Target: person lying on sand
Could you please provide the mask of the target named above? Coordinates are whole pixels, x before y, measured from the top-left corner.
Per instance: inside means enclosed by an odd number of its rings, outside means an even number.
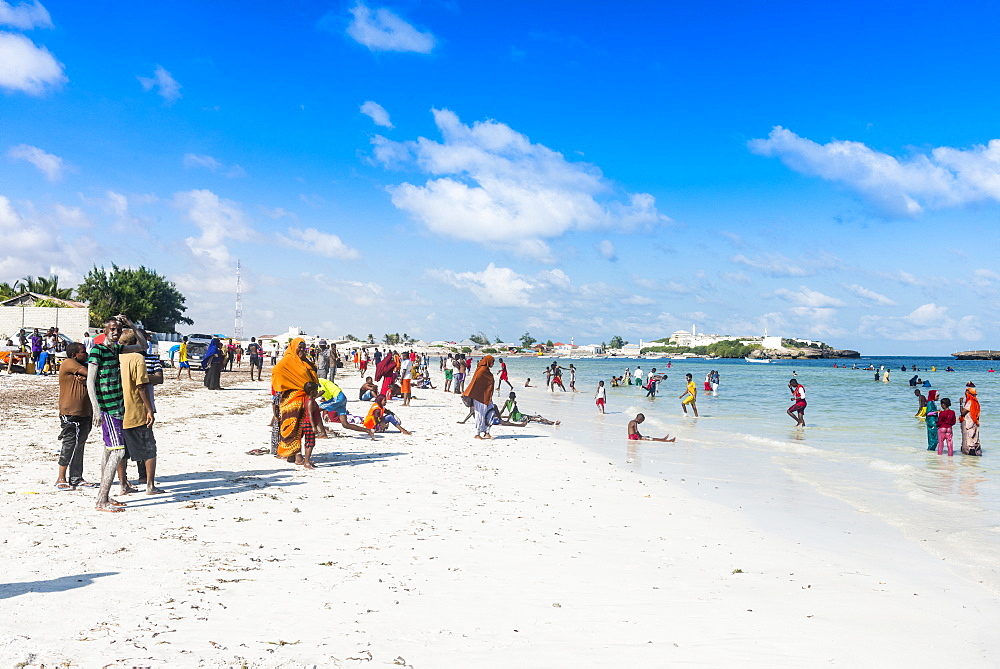
[[[638,413],[636,418],[629,422],[628,427],[628,440],[643,440],[663,442],[673,442],[677,439],[668,434],[662,438],[658,438],[643,436],[638,430],[638,425],[645,421],[645,417],[642,413]]]
[[[505,413],[511,422],[521,423],[536,422],[547,425],[559,425],[561,421],[553,421],[545,418],[540,415],[527,415],[519,411],[516,400],[516,393],[510,392],[509,397],[499,415],[502,420]]]

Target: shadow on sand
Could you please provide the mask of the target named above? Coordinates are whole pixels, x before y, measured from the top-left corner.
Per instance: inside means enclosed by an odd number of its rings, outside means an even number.
[[[101,573],[91,573],[68,576],[53,579],[12,583],[0,583],[0,600],[14,597],[32,592],[43,593],[61,592],[91,585],[95,579],[119,574],[116,572],[103,572]]]

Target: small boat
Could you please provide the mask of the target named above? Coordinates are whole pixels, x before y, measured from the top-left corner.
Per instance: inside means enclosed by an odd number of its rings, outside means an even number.
[[[757,358],[745,357],[745,362],[756,363],[760,363],[767,364],[773,361],[769,358]]]

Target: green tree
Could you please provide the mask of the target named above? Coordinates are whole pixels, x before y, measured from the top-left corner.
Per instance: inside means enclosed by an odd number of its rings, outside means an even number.
[[[369,333],[366,338],[367,343],[371,344],[375,344],[375,339],[373,334]]]
[[[469,340],[475,343],[480,346],[484,346],[489,345],[490,341],[488,337],[484,333],[480,331],[480,332],[469,335]]]
[[[8,299],[15,296],[21,292],[23,292],[16,289],[16,282],[13,286],[10,284],[5,282],[0,284],[0,299]]]
[[[136,321],[140,321],[146,329],[159,332],[173,332],[177,323],[193,324],[192,320],[184,316],[186,299],[176,288],[174,283],[143,266],[136,269],[123,269],[113,263],[110,271],[95,265],[77,288],[78,298],[89,303],[91,326],[100,327],[107,319],[121,313]]]
[[[494,342],[495,344],[499,344],[504,343],[503,339],[498,335],[495,336]]]
[[[520,343],[523,348],[529,348],[537,342],[535,338],[531,336],[529,332],[525,332],[520,338]]]
[[[608,345],[611,349],[620,349],[629,343],[628,341],[623,339],[620,335],[616,335],[612,337]]]
[[[545,345],[550,348],[554,346],[554,342],[550,339],[548,339]]]

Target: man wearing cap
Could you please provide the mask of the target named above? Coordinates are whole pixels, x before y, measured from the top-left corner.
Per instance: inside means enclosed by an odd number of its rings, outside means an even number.
[[[331,352],[325,339],[319,340],[319,351],[317,352],[316,359],[317,374],[319,379],[324,379],[333,380],[330,374],[331,360]]]

